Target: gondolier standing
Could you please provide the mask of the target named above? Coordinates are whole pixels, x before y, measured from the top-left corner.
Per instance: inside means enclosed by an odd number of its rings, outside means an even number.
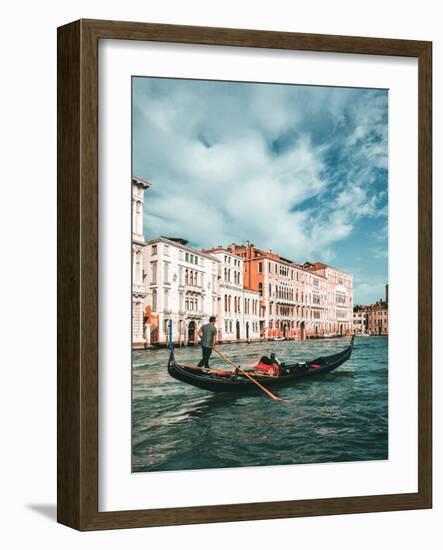
[[[216,343],[217,330],[215,326],[216,317],[211,316],[208,323],[199,328],[198,334],[201,340],[202,354],[202,358],[198,364],[199,367],[204,367],[209,368],[209,359],[212,353],[212,350]]]

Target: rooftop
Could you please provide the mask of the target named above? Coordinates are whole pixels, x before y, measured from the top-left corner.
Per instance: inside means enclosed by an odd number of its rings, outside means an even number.
[[[213,256],[199,250],[186,245],[179,241],[184,241],[189,242],[184,239],[176,238],[172,239],[162,236],[152,239],[147,241],[145,246],[155,244],[161,242],[168,245],[178,248],[190,253],[201,256],[209,260],[219,263],[219,260]]]
[[[144,179],[137,176],[133,176],[132,179],[132,183],[136,185],[138,185],[144,188],[145,189],[152,187],[152,184],[148,181]]]

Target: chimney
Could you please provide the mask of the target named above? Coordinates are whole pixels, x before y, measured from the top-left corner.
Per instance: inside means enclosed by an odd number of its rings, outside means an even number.
[[[231,250],[232,254],[234,254],[235,256],[236,252],[236,245],[237,244],[233,243],[231,245]]]
[[[250,248],[250,258],[253,258],[255,253],[255,248],[253,243],[251,243]]]

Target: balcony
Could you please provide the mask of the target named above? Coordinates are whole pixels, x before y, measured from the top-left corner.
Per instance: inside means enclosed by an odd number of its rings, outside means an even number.
[[[184,286],[187,291],[197,292],[198,293],[202,293],[203,291],[203,287],[199,285],[192,285],[187,283],[186,282]]]
[[[294,306],[298,303],[294,300],[296,299],[275,298],[274,299],[275,303],[281,304],[284,305],[290,305]]]
[[[188,310],[190,311],[186,311],[185,314],[188,317],[196,317],[200,318],[204,316],[205,314],[203,311],[199,310]]]

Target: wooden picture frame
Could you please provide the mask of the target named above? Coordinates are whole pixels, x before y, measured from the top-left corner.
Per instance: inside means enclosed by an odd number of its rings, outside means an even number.
[[[432,507],[432,303],[432,152],[432,43],[417,41],[308,34],[92,20],[80,20],[58,28],[58,522],[80,530],[90,530],[280,518],[427,508]],[[98,512],[98,246],[98,43],[100,39],[132,40],[342,53],[413,57],[418,59],[419,72],[418,169],[419,260],[418,411],[418,492],[414,493],[288,501],[110,512]]]

